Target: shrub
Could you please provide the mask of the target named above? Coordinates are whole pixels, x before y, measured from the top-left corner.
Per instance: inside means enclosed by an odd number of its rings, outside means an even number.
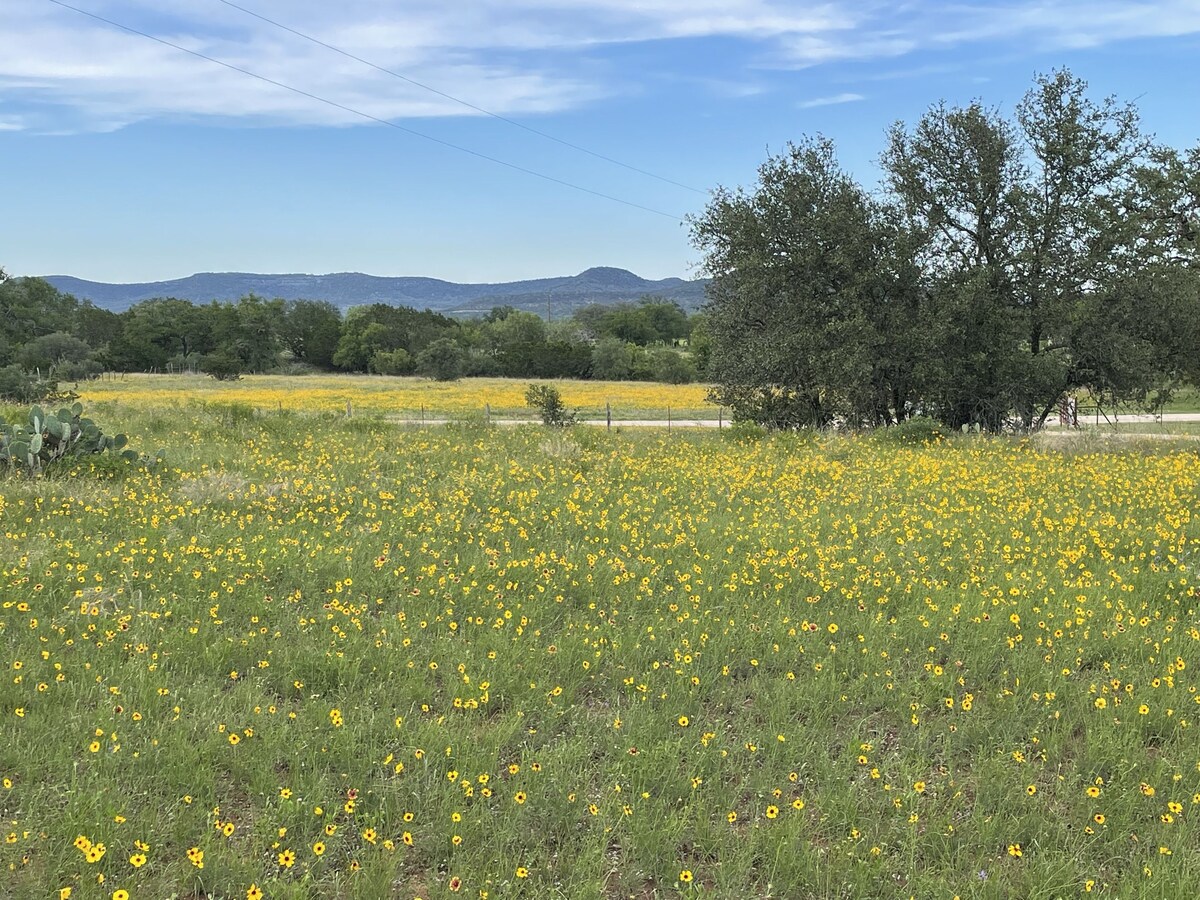
[[[376,374],[392,376],[412,375],[414,366],[412,356],[404,348],[398,348],[390,351],[379,350],[373,354],[368,366],[369,370]]]
[[[50,399],[57,395],[57,381],[41,378],[25,370],[20,365],[11,365],[0,369],[0,399],[13,403],[28,404]]]
[[[544,425],[555,427],[565,427],[575,424],[575,413],[567,409],[557,388],[550,385],[535,385],[528,386],[525,396],[527,406],[537,409]]]
[[[450,338],[443,337],[432,341],[416,358],[416,369],[418,373],[439,381],[453,381],[462,377],[466,361],[466,353],[458,343]]]
[[[603,380],[624,380],[630,377],[633,366],[633,355],[629,345],[617,338],[607,337],[597,342],[591,353],[592,378]]]
[[[654,380],[661,382],[673,384],[683,384],[693,382],[696,378],[696,369],[694,364],[690,359],[675,351],[667,349],[660,349],[652,352],[651,356],[654,370]]]
[[[500,361],[494,357],[476,352],[469,355],[466,361],[464,373],[465,377],[499,377],[504,374],[503,367]]]
[[[733,421],[729,427],[723,430],[722,437],[726,440],[741,444],[756,443],[763,440],[767,434],[767,428],[753,422],[743,420]]]
[[[27,370],[40,369],[48,370],[65,362],[74,363],[82,362],[90,356],[91,348],[88,344],[68,333],[56,332],[32,339],[23,345],[16,353],[16,361]]]
[[[73,361],[65,360],[55,365],[53,369],[54,376],[61,381],[68,381],[77,383],[81,381],[89,381],[94,379],[104,372],[105,366],[94,357],[88,357],[79,361]]]
[[[235,381],[240,379],[244,370],[243,361],[237,356],[225,349],[220,349],[203,357],[200,365],[201,371],[219,381]]]
[[[944,440],[950,433],[942,424],[933,419],[925,417],[914,417],[896,425],[876,430],[874,434],[877,440],[887,444],[922,445]]]

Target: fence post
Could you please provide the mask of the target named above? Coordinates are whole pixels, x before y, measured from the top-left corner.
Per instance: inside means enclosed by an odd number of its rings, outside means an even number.
[[[422,403],[420,410],[421,416],[421,421],[422,427],[425,423],[425,408]]]
[[[612,420],[611,411],[611,407],[610,402],[606,400],[606,429],[611,431],[611,424]]]
[[[667,409],[667,420],[668,430],[670,433],[672,425],[671,408],[668,404]]]
[[[348,419],[352,417],[353,411],[352,406],[352,402],[349,400],[347,400],[346,405],[346,416]]]
[[[490,403],[485,403],[485,424],[491,424],[491,418]]]
[[[719,407],[718,416],[718,430],[720,431],[723,426],[723,407]]]

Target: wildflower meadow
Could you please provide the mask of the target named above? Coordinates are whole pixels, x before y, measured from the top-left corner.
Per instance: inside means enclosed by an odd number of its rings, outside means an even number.
[[[153,471],[112,467],[0,482],[0,897],[87,900],[313,898],[916,898],[1191,897],[1200,893],[1200,626],[1197,615],[1200,461],[1195,444],[1160,442],[1102,448],[970,435],[915,446],[878,436],[772,436],[746,431],[402,425],[377,417],[170,401],[123,403],[119,392],[88,399],[102,424],[128,432],[132,446],[166,450],[168,465]]]

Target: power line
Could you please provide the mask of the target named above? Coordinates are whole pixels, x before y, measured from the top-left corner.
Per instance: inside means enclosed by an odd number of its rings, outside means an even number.
[[[48,2],[92,19],[209,62],[340,110],[428,141],[561,186],[680,222],[682,217],[636,203],[506,161],[395,123],[227,62],[69,4],[60,0],[48,0]]]
[[[465,107],[566,147],[650,178],[702,195],[707,192],[640,168],[547,133],[505,116],[494,112],[405,75],[377,64],[228,0],[216,0],[227,6],[340,55]]]

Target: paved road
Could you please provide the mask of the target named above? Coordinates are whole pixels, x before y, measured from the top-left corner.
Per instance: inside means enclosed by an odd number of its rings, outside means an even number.
[[[1107,424],[1160,424],[1194,422],[1200,422],[1200,413],[1190,412],[1188,413],[1164,413],[1159,416],[1151,414],[1108,414],[1107,420],[1102,414],[1099,418],[1099,423],[1102,427]],[[1097,419],[1094,413],[1079,416],[1080,425],[1097,425]],[[1053,416],[1047,421],[1046,426],[1055,428],[1062,427],[1058,423],[1057,417]]]
[[[729,420],[683,418],[679,419],[614,419],[611,423],[612,427],[706,428],[729,427]],[[1164,413],[1159,417],[1149,414],[1134,414],[1110,415],[1108,420],[1100,418],[1100,428],[1113,424],[1143,424],[1153,426],[1177,423],[1200,423],[1200,413]],[[392,421],[413,425],[441,425],[461,421],[447,418],[427,418],[423,420],[406,417],[390,417]],[[533,419],[493,418],[490,423],[498,425],[535,425],[540,423]],[[579,419],[577,425],[604,426],[608,424],[605,419]],[[1080,426],[1096,426],[1094,415],[1080,418]],[[1054,419],[1046,423],[1046,429],[1056,431],[1065,429]]]
[[[661,427],[706,428],[729,427],[730,423],[727,419],[722,422],[716,419],[624,419],[613,419],[611,423],[612,427]],[[463,420],[427,417],[423,420],[406,417],[391,417],[391,420],[402,424],[417,425],[438,425],[449,424]],[[538,420],[529,419],[495,418],[490,419],[491,424],[500,425],[541,425]],[[604,419],[578,419],[575,424],[594,426],[605,426],[609,423]]]

